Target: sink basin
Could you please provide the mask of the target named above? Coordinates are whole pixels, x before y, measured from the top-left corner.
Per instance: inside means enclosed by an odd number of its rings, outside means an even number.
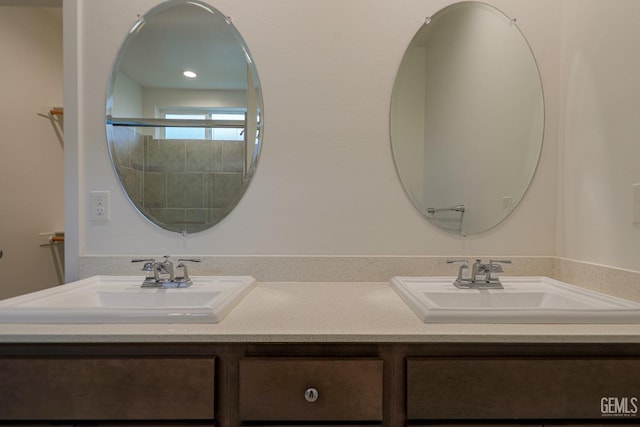
[[[136,276],[94,276],[79,281],[32,293],[0,301],[0,323],[218,323],[255,285],[255,279],[248,276],[192,276],[193,286],[186,288],[160,289],[139,287],[144,278]]]
[[[505,289],[460,289],[453,286],[454,277],[394,277],[391,282],[391,286],[424,323],[640,323],[640,304],[571,285],[545,277],[506,277],[500,278]]]

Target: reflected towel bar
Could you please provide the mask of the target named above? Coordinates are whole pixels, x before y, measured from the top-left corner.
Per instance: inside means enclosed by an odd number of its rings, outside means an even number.
[[[106,125],[136,127],[169,127],[192,128],[214,127],[221,128],[245,128],[245,121],[233,120],[208,120],[186,119],[172,119],[150,118],[115,118],[108,114],[106,121]]]
[[[465,205],[460,204],[460,205],[453,206],[448,208],[427,208],[427,213],[431,214],[432,215],[436,213],[436,212],[449,211],[453,211],[463,213],[465,212]]]

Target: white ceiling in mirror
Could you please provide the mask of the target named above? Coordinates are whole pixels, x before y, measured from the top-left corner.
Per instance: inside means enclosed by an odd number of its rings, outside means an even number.
[[[544,126],[544,104],[541,80],[535,59],[526,40],[514,21],[492,6],[477,2],[463,2],[448,6],[426,20],[409,45],[399,68],[393,90],[390,115],[392,149],[397,170],[404,189],[420,214],[440,229],[463,235],[477,234],[491,229],[511,213],[522,199],[533,178],[541,152]]]
[[[232,26],[229,19],[209,6],[196,7],[194,2],[191,7],[174,7],[170,13],[159,13],[137,28],[137,34],[127,46],[127,54],[120,64],[120,70],[130,78],[146,87],[196,89],[245,90],[247,83],[244,73],[238,73],[239,69],[246,67],[247,58],[242,49],[238,49],[239,40],[235,32],[225,26]],[[198,73],[198,78],[193,80],[178,79],[184,69],[189,69]],[[160,48],[164,52],[171,52],[171,55],[149,55]]]

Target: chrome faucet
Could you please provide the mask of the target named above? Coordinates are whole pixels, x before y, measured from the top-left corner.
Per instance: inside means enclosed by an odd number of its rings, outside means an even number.
[[[143,288],[183,288],[191,286],[193,283],[188,274],[187,268],[184,262],[200,262],[200,259],[180,259],[176,269],[181,269],[182,275],[176,277],[173,263],[169,260],[170,256],[166,255],[163,261],[158,262],[154,259],[133,259],[132,262],[144,262],[142,270],[147,272],[146,276],[141,286]]]
[[[458,273],[458,277],[454,281],[454,285],[459,288],[466,289],[503,289],[503,286],[498,277],[491,275],[494,273],[500,273],[504,271],[501,264],[510,264],[511,260],[490,260],[489,263],[483,263],[481,259],[476,259],[471,268],[466,260],[453,259],[446,262],[449,263],[461,263]],[[469,275],[464,273],[471,270]]]

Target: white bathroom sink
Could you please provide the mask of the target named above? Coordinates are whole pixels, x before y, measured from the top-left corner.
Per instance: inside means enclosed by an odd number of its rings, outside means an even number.
[[[418,316],[424,323],[640,323],[640,304],[571,285],[545,277],[506,277],[500,278],[505,289],[460,289],[453,286],[454,277],[394,277],[390,285]]]
[[[255,285],[255,279],[248,276],[192,276],[193,285],[187,288],[156,289],[139,287],[145,278],[136,276],[95,276],[79,281],[0,301],[0,323],[218,323]]]

